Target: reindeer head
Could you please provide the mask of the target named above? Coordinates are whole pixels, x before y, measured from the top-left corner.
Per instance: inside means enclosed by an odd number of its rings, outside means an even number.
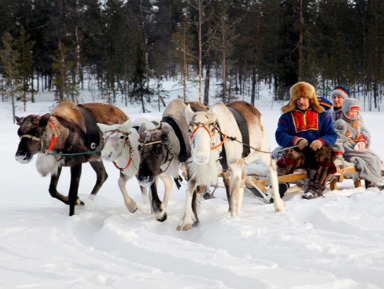
[[[168,137],[169,131],[168,127],[160,125],[160,127],[153,129],[147,130],[145,124],[141,124],[139,131],[139,139],[140,163],[137,177],[141,185],[147,186],[153,183],[156,179],[162,172],[161,167],[170,160],[169,151]]]
[[[34,155],[41,150],[41,146],[46,128],[50,117],[49,113],[42,116],[36,115],[29,115],[25,117],[16,117],[17,124],[20,126],[17,132],[20,138],[20,141],[15,156],[17,161],[23,163],[27,163],[31,161]]]

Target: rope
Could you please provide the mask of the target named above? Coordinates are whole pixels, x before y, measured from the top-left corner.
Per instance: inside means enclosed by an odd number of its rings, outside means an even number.
[[[254,150],[259,152],[268,154],[272,154],[272,152],[268,151],[264,151],[257,148],[253,147],[252,146],[240,141],[235,137],[225,135],[219,128],[216,124],[214,126],[217,131],[222,135],[227,138],[233,141],[235,141],[244,145]],[[284,151],[289,149],[298,147],[302,145],[302,144],[298,145],[297,145],[284,148],[278,150],[273,152],[273,153],[277,153],[281,151]]]
[[[54,153],[50,152],[46,153],[49,155],[58,156],[72,156],[79,155],[90,154],[99,153],[103,150],[98,150],[96,151],[91,151],[76,153]]]

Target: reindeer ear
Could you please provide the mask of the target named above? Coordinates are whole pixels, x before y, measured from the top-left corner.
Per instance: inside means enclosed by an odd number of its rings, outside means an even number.
[[[97,125],[102,133],[104,134],[105,132],[109,130],[110,127],[111,126],[107,125],[101,123],[97,123]]]
[[[24,117],[21,117],[15,116],[16,124],[20,126],[24,121]]]
[[[132,127],[132,123],[131,119],[129,119],[121,125],[120,129],[123,131],[128,132]]]
[[[46,127],[47,125],[51,115],[48,113],[44,114],[44,115],[40,117],[39,122],[39,126],[42,127]]]
[[[145,123],[142,123],[139,129],[138,133],[140,134],[146,130],[146,126]]]
[[[191,108],[189,104],[188,104],[185,109],[185,116],[187,124],[188,125],[189,125],[193,118],[194,113]]]
[[[169,131],[169,127],[166,126],[165,125],[161,131],[161,135],[160,137],[162,141],[166,141],[168,139]]]
[[[209,119],[209,122],[213,122],[212,123],[216,122],[217,118],[215,113],[211,112],[208,112],[207,115]]]
[[[139,136],[139,140],[138,141],[143,143],[146,142],[146,135],[147,135],[146,131],[146,127],[145,123],[142,123],[140,127],[138,132]]]

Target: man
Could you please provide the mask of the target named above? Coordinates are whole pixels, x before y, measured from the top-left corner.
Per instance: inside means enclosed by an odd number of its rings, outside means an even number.
[[[334,164],[335,155],[331,146],[335,144],[337,137],[330,114],[319,104],[314,87],[310,84],[306,82],[298,82],[290,88],[290,102],[281,109],[283,113],[280,117],[275,135],[277,143],[284,148],[293,146],[304,155],[304,161],[302,167],[312,171],[308,186],[305,188],[303,198],[310,199],[322,196],[325,186],[331,175],[336,172]],[[288,188],[288,184],[280,184],[280,194],[283,195]],[[278,166],[283,166],[289,163],[293,163],[288,160],[277,161]]]

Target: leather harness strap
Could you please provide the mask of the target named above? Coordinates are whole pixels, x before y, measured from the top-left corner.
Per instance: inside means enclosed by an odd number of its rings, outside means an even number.
[[[171,126],[175,133],[179,141],[180,145],[180,151],[178,157],[178,158],[180,162],[184,162],[187,161],[187,156],[186,147],[183,135],[179,127],[176,122],[172,117],[168,116],[164,116],[161,121],[161,122],[165,122],[169,124]]]
[[[250,152],[250,145],[249,132],[246,121],[242,115],[235,109],[229,106],[226,107],[232,112],[232,113],[236,120],[238,126],[240,130],[242,137],[243,148],[242,157],[244,158],[248,156]]]
[[[90,111],[82,106],[83,105],[79,105],[77,106],[83,117],[86,129],[86,137],[85,137],[87,149],[94,150],[99,146],[100,142],[100,138],[99,129],[97,125],[97,121],[96,120]]]

